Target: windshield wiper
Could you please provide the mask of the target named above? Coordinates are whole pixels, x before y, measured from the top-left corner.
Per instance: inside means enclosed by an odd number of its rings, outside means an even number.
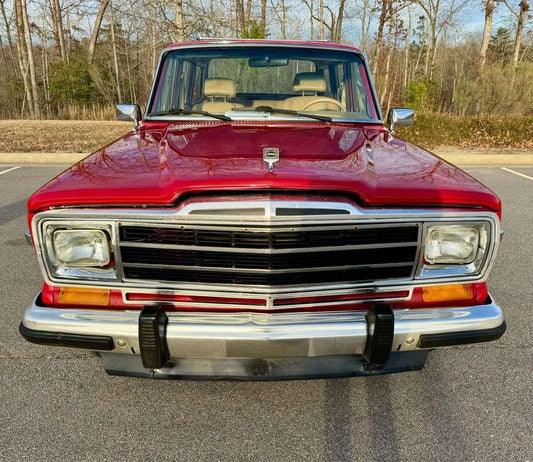
[[[152,116],[156,116],[179,115],[202,115],[225,121],[233,121],[230,117],[220,114],[214,114],[206,111],[196,110],[191,110],[180,108],[172,108],[172,109],[161,111],[156,112],[152,112],[148,115]]]
[[[330,117],[311,114],[294,110],[283,109],[273,108],[269,106],[259,106],[255,108],[255,111],[259,112],[280,113],[278,114],[294,115],[303,117],[307,117],[313,119],[329,123],[331,123],[333,119]]]

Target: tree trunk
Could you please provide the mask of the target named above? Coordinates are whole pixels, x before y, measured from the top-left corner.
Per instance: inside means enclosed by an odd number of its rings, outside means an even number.
[[[185,29],[183,13],[183,0],[176,0],[175,5],[175,25],[177,30],[178,42],[185,42]]]
[[[360,16],[361,28],[360,42],[359,45],[364,51],[366,47],[366,34],[367,28],[366,30],[367,14],[369,13],[368,8],[368,0],[364,0],[363,5],[363,10]]]
[[[335,29],[335,36],[334,41],[338,43],[340,43],[342,38],[342,29],[344,16],[345,0],[340,0],[337,18]]]
[[[286,11],[285,0],[280,0],[281,10],[281,22],[280,27],[281,31],[282,39],[287,39],[286,28]]]
[[[24,23],[22,17],[22,5],[21,0],[13,0],[15,17],[16,33],[17,56],[20,70],[23,80],[25,95],[25,99],[28,103],[29,112],[31,117],[35,117],[32,101],[32,97],[31,86],[28,71],[28,58],[26,44],[24,37]],[[24,107],[21,112],[21,116],[23,117]]]
[[[261,0],[261,16],[260,23],[261,29],[263,36],[263,38],[266,38],[266,0]]]
[[[314,38],[314,19],[313,15],[314,11],[314,1],[312,0],[310,0],[310,4],[309,8],[310,12],[310,40],[313,40]]]
[[[5,7],[5,0],[0,0],[0,9],[5,26],[6,32],[6,36],[9,48],[12,52],[13,46],[13,45],[9,23],[6,12]]]
[[[249,27],[251,19],[252,4],[252,0],[247,0],[246,6],[245,21],[245,25],[244,29],[247,30]]]
[[[324,31],[324,7],[323,0],[319,0],[319,38],[320,40],[324,40],[325,36]]]
[[[383,84],[381,91],[381,100],[380,102],[383,106],[388,90],[389,81],[390,73],[390,67],[392,52],[392,24],[389,23],[387,38],[387,46],[386,63]]]
[[[483,33],[480,51],[479,56],[479,72],[481,73],[485,67],[486,61],[486,56],[490,40],[491,34],[493,17],[494,9],[494,0],[485,0],[485,20]]]
[[[245,17],[244,8],[244,0],[236,0],[236,4],[237,26],[237,34],[239,37],[243,37]]]
[[[20,0],[21,2],[22,18],[24,30],[24,36],[26,45],[28,64],[28,69],[30,78],[33,108],[34,116],[39,118],[41,115],[38,90],[36,77],[35,62],[31,37],[29,21],[27,11],[27,5],[26,0]]]
[[[431,46],[431,60],[429,74],[430,80],[433,76],[433,75],[435,64],[436,57],[437,41],[437,36],[435,31],[432,35]]]
[[[409,72],[409,68],[410,46],[410,35],[412,24],[411,8],[408,5],[408,23],[406,35],[405,46],[404,69],[404,77],[403,86],[404,90],[407,89]]]
[[[122,102],[122,95],[120,81],[119,68],[117,48],[116,43],[115,24],[115,20],[113,11],[113,7],[111,5],[111,34],[113,55],[115,72],[116,85],[117,95],[119,103]]]
[[[522,41],[522,37],[525,19],[527,13],[529,9],[529,5],[527,0],[521,0],[519,7],[520,7],[514,44],[513,49],[512,63],[513,67],[517,66],[519,61],[520,51]]]
[[[58,0],[51,0],[52,16],[54,29],[54,33],[57,46],[60,52],[60,55],[63,62],[67,62],[68,60],[67,52],[65,43],[64,34],[63,21],[61,8]]]
[[[88,63],[90,64],[93,62],[95,50],[96,45],[104,14],[109,4],[109,0],[102,0],[100,6],[95,22],[95,24],[91,36],[89,44],[88,53]]]
[[[372,70],[372,74],[376,75],[378,67],[381,51],[383,44],[382,45],[384,27],[388,17],[389,7],[389,0],[382,0],[377,33],[376,34],[376,50],[373,63]]]

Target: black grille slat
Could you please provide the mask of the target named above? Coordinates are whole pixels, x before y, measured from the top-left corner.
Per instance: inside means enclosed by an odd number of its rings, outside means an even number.
[[[170,228],[163,226],[137,226],[123,225],[119,226],[120,255],[126,279],[192,283],[278,286],[327,283],[355,283],[411,277],[417,256],[419,224],[401,224],[388,226],[371,226],[336,229],[300,229],[293,231],[262,230],[258,231],[217,229]]]
[[[193,245],[223,247],[234,247],[264,249],[271,248],[299,248],[325,246],[376,244],[385,244],[399,242],[417,242],[418,234],[417,226],[380,227],[370,228],[339,230],[272,232],[249,232],[218,230],[186,229],[158,228],[152,227],[120,226],[120,238],[122,242],[131,242],[159,244]]]
[[[275,274],[263,273],[257,274],[191,270],[178,270],[170,269],[125,267],[124,271],[127,278],[148,280],[180,282],[256,285],[286,285],[309,284],[336,282],[350,282],[354,281],[363,282],[384,279],[408,277],[411,272],[412,265],[385,268],[369,268],[335,271],[303,273]]]
[[[415,260],[417,246],[380,249],[370,249],[301,253],[277,254],[255,254],[185,250],[126,247],[122,248],[122,260],[124,264],[134,263],[183,266],[221,267],[226,268],[273,269],[305,268],[392,263],[398,263]]]

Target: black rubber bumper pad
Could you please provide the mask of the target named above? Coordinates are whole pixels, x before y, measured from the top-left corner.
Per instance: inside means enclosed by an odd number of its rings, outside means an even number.
[[[475,343],[493,341],[498,339],[506,332],[506,324],[504,320],[502,324],[494,328],[488,329],[470,331],[454,332],[421,335],[419,339],[418,346],[420,348],[433,348]]]
[[[19,326],[19,332],[29,342],[37,344],[66,347],[84,349],[110,351],[114,349],[114,343],[112,337],[106,336],[85,335],[35,330],[29,329],[21,323]]]

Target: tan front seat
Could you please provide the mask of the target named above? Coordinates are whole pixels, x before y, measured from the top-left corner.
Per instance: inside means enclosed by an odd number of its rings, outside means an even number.
[[[244,107],[240,104],[229,102],[228,103],[227,98],[234,98],[236,95],[236,88],[233,80],[224,78],[207,78],[204,83],[204,94],[208,99],[202,105],[202,110],[215,113],[224,113],[234,108],[241,108]]]
[[[294,78],[293,89],[295,93],[301,92],[301,96],[292,97],[285,100],[284,109],[301,110],[314,101],[321,100],[308,108],[309,111],[333,110],[337,111],[341,110],[334,99],[323,96],[319,96],[318,93],[324,93],[327,89],[326,81],[322,75],[314,72],[297,73]],[[312,95],[306,95],[306,93],[315,93]]]

